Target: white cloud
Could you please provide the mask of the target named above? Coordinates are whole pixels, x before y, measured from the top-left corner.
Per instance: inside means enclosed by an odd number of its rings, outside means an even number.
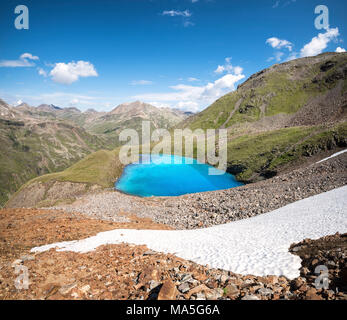
[[[272,8],[277,8],[279,6],[280,2],[281,1],[277,1],[273,4]]]
[[[237,75],[238,75],[242,74],[243,70],[244,69],[239,66],[235,66],[235,67],[230,63],[231,59],[231,57],[227,57],[226,59],[225,57],[225,64],[223,65],[218,65],[218,66],[214,72],[218,74],[221,74],[225,72],[228,73],[233,73]]]
[[[40,68],[38,68],[38,74],[44,77],[47,77],[47,73],[44,69]]]
[[[319,54],[323,52],[323,51],[327,46],[329,42],[335,39],[339,36],[339,29],[337,28],[331,28],[333,29],[328,28],[325,33],[320,33],[301,49],[300,56],[303,57],[314,56]]]
[[[196,112],[207,106],[223,95],[231,91],[235,90],[235,84],[239,81],[246,77],[240,73],[229,73],[215,81],[203,86],[194,86],[181,84],[169,87],[174,91],[161,93],[152,93],[137,95],[131,98],[150,102],[156,106],[160,103],[164,103],[172,107]],[[242,69],[240,66],[238,72]]]
[[[15,103],[15,106],[18,106],[24,102],[20,99]]]
[[[187,80],[190,82],[195,82],[200,80],[198,79],[193,77],[189,77]]]
[[[153,84],[153,82],[148,80],[135,80],[131,82],[131,85],[149,85]]]
[[[276,52],[274,56],[269,58],[267,61],[270,61],[268,62],[275,60],[276,62],[280,62],[281,61],[284,54],[283,52],[279,51],[277,52]]]
[[[24,53],[16,60],[1,60],[0,63],[0,67],[30,67],[35,66],[35,64],[28,60],[39,60],[39,57],[33,55],[29,53]]]
[[[183,20],[183,26],[185,27],[194,26],[195,24],[191,21],[190,20],[191,15],[192,17],[192,13],[188,10],[181,11],[179,10],[166,10],[164,11],[160,14],[164,16],[175,17],[181,17]]]
[[[81,77],[85,77],[98,76],[98,74],[95,69],[93,65],[89,62],[83,61],[77,61],[79,62],[60,63],[56,63],[54,68],[50,71],[50,75],[55,82],[65,84],[70,84],[76,81]]]
[[[33,56],[33,55],[29,53],[25,53],[21,55],[20,58],[21,59],[26,59],[35,60],[39,60],[39,57],[37,56]]]
[[[339,47],[337,47],[336,52],[338,53],[342,53],[346,52],[346,49]]]
[[[286,48],[290,51],[292,51],[292,47],[293,47],[292,43],[286,40],[282,40],[278,38],[274,37],[267,39],[266,42],[268,44],[272,47],[276,49],[279,49]]]
[[[191,14],[189,10],[180,11],[178,10],[167,10],[162,12],[162,15],[167,15],[172,17],[176,16],[180,16],[188,18],[189,16],[190,18],[192,14]]]

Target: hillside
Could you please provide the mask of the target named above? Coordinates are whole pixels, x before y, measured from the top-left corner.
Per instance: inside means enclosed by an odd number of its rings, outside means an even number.
[[[234,174],[239,181],[250,183],[280,175],[306,166],[347,146],[347,124],[346,120],[347,92],[347,54],[337,54],[327,53],[316,57],[300,59],[273,66],[252,76],[235,91],[221,98],[201,113],[190,117],[178,126],[193,128],[227,128],[229,133],[228,148],[228,171]],[[67,170],[57,174],[40,177],[30,182],[22,188],[10,202],[8,206],[15,206],[16,198],[23,205],[31,187],[34,191],[37,186],[46,192],[57,182],[82,183],[104,187],[111,187],[122,171],[122,166],[117,159],[118,149],[111,156],[101,157],[99,153],[93,154]],[[106,179],[103,167],[112,169],[107,171],[110,179]],[[46,197],[40,196],[36,202],[44,203]],[[55,195],[50,202],[55,203],[58,199]],[[117,109],[112,112],[118,113]]]
[[[252,75],[249,79],[239,86],[237,90],[222,97],[205,110],[181,123],[179,127],[188,127],[192,129],[203,128],[227,129],[229,134],[228,151],[228,170],[237,176],[240,181],[251,182],[278,174],[289,169],[300,165],[302,161],[313,155],[337,148],[347,147],[347,53],[325,53],[315,57],[303,58],[276,65]]]
[[[347,91],[347,53],[326,53],[313,57],[303,58],[276,65],[252,75],[249,79],[239,86],[237,90],[222,97],[202,112],[186,120],[181,126],[187,126],[193,129],[198,128],[227,128],[233,132],[243,132],[278,129],[286,127],[310,125],[319,125],[323,123],[332,122],[346,117]]]
[[[0,206],[6,202],[11,194],[15,192],[23,183],[39,175],[62,170],[68,167],[88,154],[99,149],[106,147],[107,143],[105,139],[91,135],[81,128],[66,123],[53,121],[35,122],[27,122],[16,120],[0,119],[0,142],[1,146],[0,161]]]

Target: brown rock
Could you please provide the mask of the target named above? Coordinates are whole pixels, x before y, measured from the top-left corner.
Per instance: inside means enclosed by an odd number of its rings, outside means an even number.
[[[175,284],[170,280],[166,280],[163,284],[158,295],[158,300],[175,300],[177,296],[179,293],[177,289]]]
[[[194,294],[196,294],[200,292],[210,293],[213,291],[205,285],[203,284],[200,285],[192,289],[187,293],[185,297],[188,299],[190,299],[190,297]]]
[[[267,279],[267,284],[269,284],[273,285],[278,284],[279,280],[280,279],[276,276],[269,276],[265,279]]]
[[[305,299],[306,300],[323,300],[323,298],[321,296],[317,295],[317,290],[313,288],[311,288],[306,292]]]
[[[225,295],[230,298],[234,298],[238,296],[239,296],[240,292],[240,291],[234,284],[230,284],[224,288]]]

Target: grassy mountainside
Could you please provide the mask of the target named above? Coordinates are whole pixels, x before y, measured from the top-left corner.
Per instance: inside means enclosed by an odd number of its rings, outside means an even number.
[[[267,120],[268,129],[272,129],[279,121],[283,127],[295,125],[313,125],[336,120],[342,112],[346,112],[347,72],[347,53],[327,53],[319,56],[299,59],[270,67],[253,75],[235,91],[222,97],[202,112],[186,120],[181,126],[193,128],[218,128],[245,129],[252,124],[256,126],[258,121]],[[313,111],[311,104],[316,107]],[[316,115],[313,119],[312,112]]]
[[[63,170],[92,152],[105,147],[107,143],[104,139],[89,134],[83,129],[62,122],[50,121],[31,123],[33,122],[26,123],[22,121],[14,120],[0,119],[0,143],[1,147],[0,160],[0,205],[4,204],[12,193],[13,193],[25,182],[37,176],[51,172]]]

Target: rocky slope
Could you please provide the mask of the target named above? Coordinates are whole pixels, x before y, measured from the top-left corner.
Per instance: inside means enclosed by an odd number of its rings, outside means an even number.
[[[11,209],[13,210],[0,210],[0,227],[3,231],[0,236],[0,299],[43,299],[47,300],[64,299],[112,299],[155,300],[168,299],[193,300],[346,300],[346,234],[330,236],[317,240],[306,240],[301,243],[292,245],[290,251],[303,259],[300,277],[290,280],[282,276],[257,277],[252,275],[244,276],[223,270],[210,268],[182,259],[170,254],[164,254],[148,250],[145,246],[137,246],[125,244],[102,246],[90,253],[59,252],[52,250],[41,253],[33,253],[29,250],[34,246],[60,241],[76,240],[117,228],[124,229],[169,229],[165,226],[135,217],[128,217],[130,221],[123,223],[113,223],[85,218],[76,214],[45,210]],[[328,265],[329,279],[329,289],[317,289],[313,283],[317,276],[314,272],[317,256],[323,260],[317,261]],[[17,276],[14,271],[16,267],[28,267],[29,283],[29,290],[17,290],[14,284]]]

